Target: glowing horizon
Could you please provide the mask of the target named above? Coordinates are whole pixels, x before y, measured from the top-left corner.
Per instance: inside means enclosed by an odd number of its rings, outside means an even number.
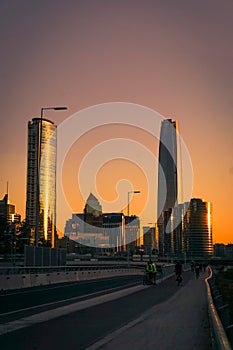
[[[0,74],[2,90],[0,96],[1,102],[0,157],[1,166],[0,185],[0,196],[4,196],[8,180],[10,201],[15,204],[17,213],[25,217],[26,190],[27,122],[40,114],[41,107],[52,106],[67,106],[68,110],[61,113],[46,110],[46,117],[54,122],[58,127],[73,114],[94,105],[112,102],[125,102],[138,104],[159,112],[162,116],[179,121],[180,134],[186,145],[192,160],[194,176],[192,198],[205,198],[213,204],[213,243],[233,243],[233,231],[231,220],[233,189],[232,137],[233,125],[232,111],[233,69],[233,48],[232,44],[233,20],[233,1],[220,2],[215,0],[210,2],[196,1],[178,3],[172,0],[165,1],[101,1],[96,3],[75,1],[68,4],[58,0],[55,5],[45,1],[35,3],[25,0],[23,6],[18,2],[0,2],[0,13],[2,28],[1,45],[2,49]],[[109,140],[113,137],[130,135],[132,142],[140,142],[155,155],[157,150],[151,148],[152,138],[148,133],[138,133],[136,129],[118,130],[114,126],[90,132],[84,138],[79,140],[80,152],[77,157],[81,161],[82,155],[89,151],[92,144]],[[97,179],[101,194],[108,201],[116,201],[116,188],[111,189],[112,179],[118,180],[117,175],[126,177],[125,166],[122,162],[118,175],[117,164],[113,164],[114,172],[112,176],[108,163],[100,169]],[[146,182],[140,169],[129,164],[130,181],[137,190],[141,184],[142,194],[134,197],[130,206],[132,213],[139,215],[147,199]],[[66,174],[64,168],[64,179],[67,195],[75,210],[82,212],[86,194],[82,195],[76,186],[77,174]],[[100,178],[106,174],[110,177],[109,186]],[[144,222],[154,222],[155,216],[149,214]],[[75,181],[75,191],[69,190],[69,181]],[[131,187],[122,182],[120,186],[127,191]],[[68,155],[71,160],[75,144]]]

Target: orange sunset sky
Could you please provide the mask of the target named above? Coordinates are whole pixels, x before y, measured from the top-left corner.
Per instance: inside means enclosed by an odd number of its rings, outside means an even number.
[[[158,112],[165,118],[172,118],[179,121],[180,132],[191,157],[194,177],[192,197],[202,198],[213,203],[213,242],[233,243],[232,214],[233,182],[233,47],[232,43],[233,23],[233,0],[198,0],[194,1],[180,0],[117,0],[84,0],[46,0],[34,1],[30,0],[12,1],[2,0],[0,4],[0,27],[1,63],[0,67],[1,91],[0,95],[1,111],[0,146],[0,198],[6,193],[6,184],[8,180],[10,201],[16,205],[16,211],[25,217],[27,134],[27,122],[40,114],[41,107],[54,106],[68,106],[68,111],[46,112],[45,116],[59,126],[72,115],[81,110],[97,104],[113,102],[126,102],[144,106]],[[71,148],[64,163],[63,184],[67,200],[74,211],[82,212],[86,198],[82,196],[77,179],[78,165],[85,153],[106,139],[124,138],[136,141],[157,155],[157,142],[148,133],[138,132],[129,127],[110,125],[91,130],[80,138]],[[101,197],[106,201],[114,201],[117,196],[117,187],[120,181],[127,196],[128,186],[124,181],[129,180],[135,190],[140,189],[141,193],[133,196],[129,212],[139,215],[145,204],[148,193],[146,176],[136,164],[126,159],[114,159],[101,167],[96,175],[96,186]],[[155,222],[155,214],[152,207],[142,223]],[[85,194],[94,189],[88,184]],[[108,211],[108,206],[104,203],[103,210]]]

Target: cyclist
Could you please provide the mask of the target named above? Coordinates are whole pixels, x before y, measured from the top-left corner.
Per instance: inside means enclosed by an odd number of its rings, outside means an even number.
[[[152,266],[152,262],[150,259],[147,263],[146,268],[146,276],[147,284],[152,284],[152,279],[153,273]]]

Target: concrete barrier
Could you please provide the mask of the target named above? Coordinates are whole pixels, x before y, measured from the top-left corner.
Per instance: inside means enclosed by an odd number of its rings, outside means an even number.
[[[104,265],[80,266],[68,266],[52,268],[48,267],[24,267],[6,268],[0,269],[0,291],[27,288],[38,286],[62,283],[76,282],[78,281],[91,280],[101,278],[106,278],[115,276],[136,275],[143,275],[145,270],[145,266],[132,266],[130,267],[118,264],[117,266]],[[167,264],[159,265],[159,271],[156,277],[161,280],[168,278],[174,274],[174,264]]]
[[[135,275],[142,275],[143,271],[139,269],[127,268],[118,268],[114,269],[107,269],[85,270],[67,271],[66,269],[57,271],[44,273],[26,274],[20,274],[0,275],[0,290],[10,290],[17,289],[26,288],[44,285],[73,282],[87,280],[91,280],[101,278],[105,278],[114,276]]]

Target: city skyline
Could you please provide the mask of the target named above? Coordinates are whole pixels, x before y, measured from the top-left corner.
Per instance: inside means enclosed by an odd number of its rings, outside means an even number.
[[[192,197],[204,199],[213,203],[213,236],[214,242],[232,243],[233,234],[230,220],[233,194],[232,133],[233,128],[232,107],[232,65],[233,49],[231,44],[233,3],[227,0],[222,5],[218,1],[189,3],[182,1],[176,5],[172,0],[165,3],[146,1],[120,1],[116,3],[104,1],[93,4],[88,1],[84,4],[79,1],[67,5],[62,1],[43,1],[37,4],[24,0],[24,6],[3,1],[0,6],[2,32],[1,43],[3,50],[1,72],[1,128],[0,135],[1,149],[0,158],[2,166],[0,181],[0,193],[2,198],[6,192],[6,184],[9,180],[9,199],[16,207],[16,211],[25,217],[27,122],[40,113],[40,109],[47,106],[66,105],[70,110],[62,114],[47,112],[45,116],[57,125],[76,112],[92,105],[114,101],[131,102],[151,108],[167,118],[171,118],[179,121],[180,131],[189,151],[192,161],[194,173],[194,185]],[[99,181],[101,196],[110,199],[117,197],[114,179],[124,178],[125,159],[105,166],[100,172],[110,177],[108,188]],[[135,189],[141,190],[141,194],[132,199],[131,209],[133,213],[138,214],[145,202],[146,185],[143,181],[143,175],[137,167],[126,162]],[[71,199],[76,202],[76,211],[80,212],[86,199],[81,196]],[[87,152],[92,140],[83,139],[82,151]],[[151,137],[144,134],[137,136],[140,142],[149,143]],[[114,128],[110,126],[102,132],[114,138]],[[90,135],[94,144],[98,142],[98,134],[93,131]],[[126,134],[128,138],[136,137],[129,127]],[[134,172],[138,172],[138,180],[133,182]],[[152,222],[156,219],[151,215],[147,222]]]

